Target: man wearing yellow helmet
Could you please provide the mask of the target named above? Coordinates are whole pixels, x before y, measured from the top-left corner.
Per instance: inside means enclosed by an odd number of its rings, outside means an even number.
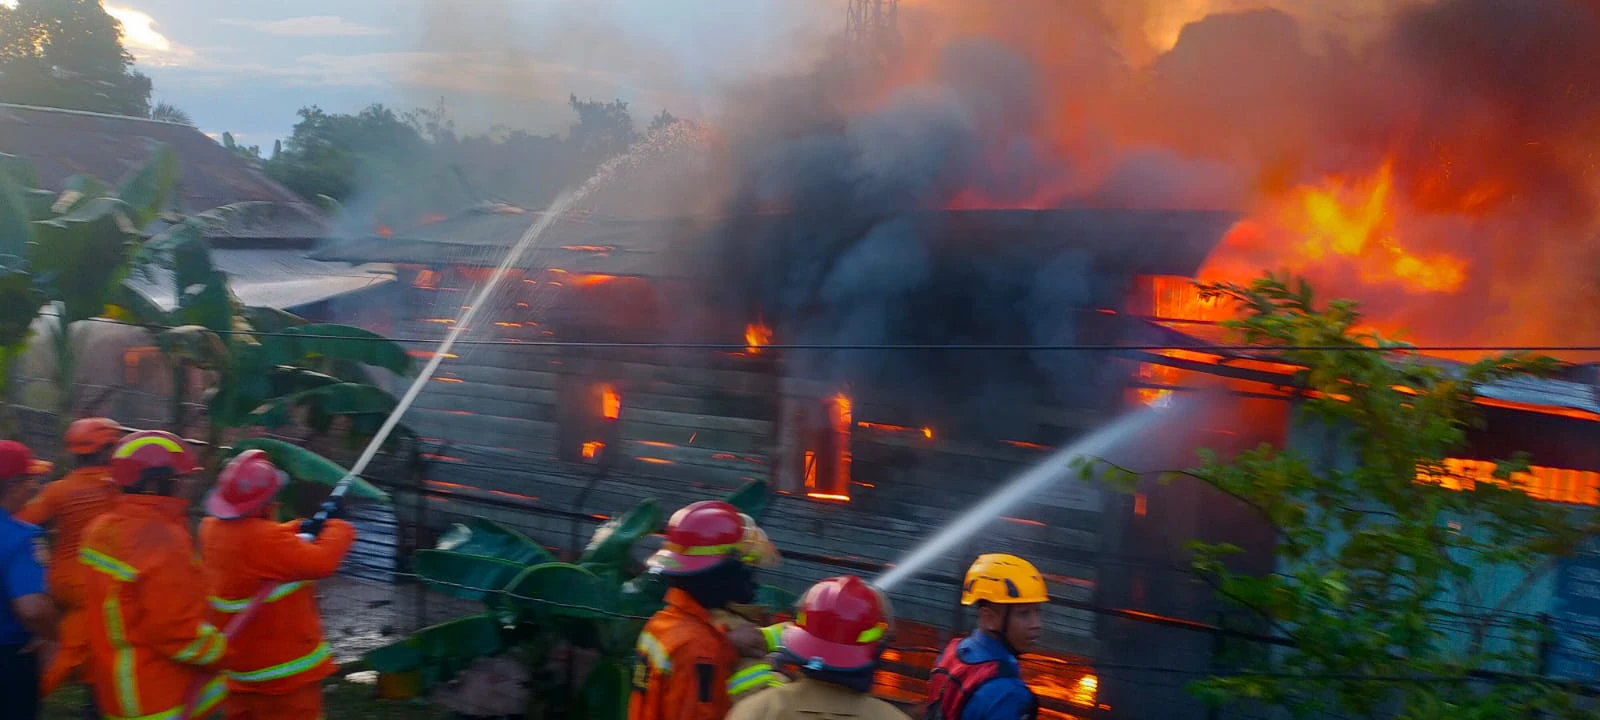
[[[988,554],[980,556],[967,571],[963,585],[962,604],[978,607],[978,627],[969,637],[953,639],[938,659],[929,681],[929,697],[925,714],[926,720],[1030,720],[1037,716],[1037,698],[1021,679],[1018,656],[1031,650],[1037,642],[1042,628],[1042,606],[1049,601],[1043,577],[1031,563],[1012,555]]]

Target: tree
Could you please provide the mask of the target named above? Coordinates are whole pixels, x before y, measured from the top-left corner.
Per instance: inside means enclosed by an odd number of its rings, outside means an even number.
[[[1477,388],[1498,380],[1553,371],[1554,360],[1518,354],[1492,357],[1464,366],[1448,366],[1403,352],[1406,346],[1357,329],[1362,318],[1353,302],[1335,301],[1319,307],[1308,284],[1267,276],[1248,285],[1205,285],[1204,292],[1237,301],[1244,314],[1228,324],[1246,340],[1303,369],[1296,379],[1303,396],[1296,436],[1323,438],[1345,461],[1319,464],[1301,450],[1263,446],[1224,464],[1207,455],[1192,475],[1252,506],[1278,531],[1276,573],[1262,577],[1234,574],[1223,561],[1236,547],[1196,544],[1195,568],[1263,629],[1287,639],[1291,646],[1245,658],[1242,672],[1211,678],[1195,688],[1213,701],[1251,699],[1301,712],[1367,717],[1462,718],[1578,717],[1574,695],[1538,676],[1541,626],[1532,617],[1508,612],[1558,556],[1572,554],[1593,523],[1565,507],[1533,500],[1508,473],[1526,467],[1526,457],[1501,462],[1498,482],[1476,484],[1453,476],[1444,460],[1463,446]],[[1521,581],[1491,580],[1514,571]]]
[[[154,120],[185,125],[194,126],[194,122],[187,112],[171,104],[164,102],[159,102],[151,109],[150,118]]]
[[[578,115],[578,121],[569,130],[568,141],[575,145],[581,157],[595,166],[609,158],[627,151],[629,147],[639,139],[632,116],[625,101],[617,100],[607,103],[596,101],[582,101],[572,94],[569,98],[569,105]]]
[[[265,166],[269,175],[307,199],[324,195],[346,203],[364,181],[376,185],[417,164],[424,156],[427,145],[417,130],[392,110],[380,104],[374,104],[354,115],[328,113],[315,105],[299,110],[300,119],[278,156]]]
[[[142,117],[149,116],[150,78],[131,69],[134,59],[121,44],[120,23],[105,12],[99,0],[19,0],[13,8],[0,7],[0,102],[64,108]]]
[[[647,132],[651,134],[667,129],[682,121],[664,109],[652,119]]]
[[[224,132],[222,138],[222,143],[225,148],[242,158],[252,163],[258,163],[262,160],[260,147],[255,145],[247,146],[238,145],[233,135],[229,132]]]

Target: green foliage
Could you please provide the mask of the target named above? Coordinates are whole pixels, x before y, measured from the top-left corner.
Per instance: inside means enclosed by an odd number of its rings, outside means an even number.
[[[247,450],[256,449],[265,451],[274,464],[295,480],[331,488],[349,474],[346,469],[314,452],[293,444],[268,438],[251,438],[236,443],[225,453],[224,460]],[[360,478],[353,478],[347,497],[388,503],[390,498],[387,493]]]
[[[529,718],[620,718],[626,714],[628,674],[635,642],[646,618],[661,608],[667,587],[660,575],[643,572],[633,555],[639,539],[661,530],[662,514],[655,500],[648,500],[598,529],[577,564],[561,563],[525,535],[479,517],[443,536],[436,549],[417,552],[415,571],[429,586],[456,597],[483,601],[488,612],[444,624],[366,654],[368,666],[386,673],[420,671],[430,685],[445,682],[480,657],[516,649],[532,670],[535,686]],[[552,671],[553,661],[575,650],[596,653],[600,658],[586,676],[573,677],[566,670]],[[791,609],[796,596],[779,588],[761,587],[757,603],[777,603],[784,610]],[[728,499],[764,505],[769,489],[758,481],[741,489]],[[500,636],[498,641],[441,641],[441,635],[479,637],[488,618],[495,618]],[[447,656],[436,649],[447,646],[456,650]]]
[[[143,117],[149,113],[151,79],[131,69],[135,60],[122,45],[119,22],[106,13],[100,2],[81,0],[17,0],[14,7],[0,6],[0,78],[0,102],[62,108]]]
[[[1474,390],[1487,383],[1555,369],[1553,359],[1517,354],[1491,357],[1463,366],[1448,366],[1403,351],[1406,346],[1360,330],[1361,317],[1353,302],[1316,303],[1309,285],[1268,275],[1246,287],[1229,284],[1206,286],[1204,292],[1238,302],[1243,317],[1228,324],[1249,342],[1302,369],[1294,381],[1304,393],[1295,436],[1322,442],[1344,461],[1319,464],[1300,452],[1263,446],[1224,463],[1207,453],[1192,475],[1256,508],[1277,531],[1277,573],[1259,577],[1231,572],[1225,562],[1239,547],[1195,543],[1195,567],[1230,601],[1247,610],[1259,630],[1288,637],[1294,646],[1242,660],[1246,673],[1211,679],[1195,686],[1198,693],[1216,702],[1250,698],[1301,713],[1320,711],[1361,716],[1522,718],[1567,698],[1560,686],[1538,682],[1493,682],[1476,686],[1460,681],[1478,670],[1530,675],[1539,672],[1537,626],[1509,610],[1552,566],[1553,557],[1572,553],[1590,525],[1571,508],[1535,501],[1507,480],[1456,491],[1418,476],[1453,480],[1443,460],[1461,448],[1474,421]],[[1438,678],[1435,682],[1351,680],[1361,676]],[[1489,582],[1489,574],[1521,574],[1517,582]]]

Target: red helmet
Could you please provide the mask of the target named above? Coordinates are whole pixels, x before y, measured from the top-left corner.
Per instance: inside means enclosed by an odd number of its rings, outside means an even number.
[[[823,580],[810,588],[802,598],[793,624],[785,627],[782,633],[782,647],[811,669],[854,670],[868,667],[878,658],[880,644],[885,637],[890,619],[887,604],[881,593],[856,576],[843,576]]]
[[[68,426],[65,436],[65,442],[68,452],[75,455],[83,455],[95,453],[105,448],[116,444],[123,434],[123,427],[111,418],[94,417],[76,420]]]
[[[206,499],[206,510],[210,515],[223,519],[233,519],[252,516],[268,504],[288,483],[288,476],[274,465],[263,450],[253,449],[241,453],[229,462],[221,472],[216,486]]]
[[[700,501],[687,506],[675,512],[668,522],[665,545],[647,561],[648,565],[668,575],[690,575],[710,569],[729,559],[734,559],[745,535],[745,519],[737,508],[723,501]]]
[[[174,475],[183,475],[199,470],[199,465],[183,440],[177,436],[163,431],[139,431],[124,437],[114,450],[111,463],[112,478],[119,485],[125,488],[137,484],[144,470],[155,468],[170,468]]]

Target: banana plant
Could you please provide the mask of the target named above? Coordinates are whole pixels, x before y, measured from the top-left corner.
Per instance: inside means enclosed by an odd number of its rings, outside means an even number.
[[[0,436],[16,438],[19,430],[14,412],[14,365],[32,336],[33,324],[45,297],[24,256],[31,233],[28,211],[21,186],[8,171],[0,171]],[[16,166],[6,165],[0,167],[6,170]]]
[[[666,588],[659,575],[646,572],[633,556],[639,539],[662,530],[662,513],[654,499],[647,499],[621,517],[602,525],[576,564],[562,563],[550,551],[519,532],[484,518],[475,518],[443,536],[434,549],[417,552],[415,570],[428,587],[454,597],[482,602],[484,611],[425,628],[400,641],[366,653],[365,666],[383,673],[415,673],[424,690],[446,683],[484,657],[515,653],[528,668],[534,686],[526,716],[538,720],[620,720],[626,717],[634,646],[645,619],[662,607]],[[753,481],[725,499],[755,518],[765,510],[770,492],[765,482]],[[763,585],[759,599],[770,607],[792,608],[794,595],[779,588]],[[585,670],[574,671],[573,657],[594,658]]]
[[[168,312],[130,286],[121,287],[117,304],[133,318],[168,327],[157,339],[174,366],[173,418],[177,431],[187,427],[185,394],[192,373],[208,372],[207,433],[212,447],[220,447],[229,431],[253,427],[278,428],[293,422],[296,411],[303,411],[308,426],[320,435],[329,431],[335,418],[349,419],[352,440],[371,436],[397,403],[387,392],[370,384],[366,367],[378,367],[407,376],[415,364],[401,346],[377,334],[350,326],[314,323],[279,309],[243,306],[231,291],[227,275],[215,266],[205,230],[237,213],[252,212],[253,206],[238,205],[184,219],[144,248],[149,262],[170,272],[176,305]],[[330,485],[339,479],[314,475],[295,479]],[[310,459],[291,465],[312,468]],[[223,459],[213,455],[212,465]]]

